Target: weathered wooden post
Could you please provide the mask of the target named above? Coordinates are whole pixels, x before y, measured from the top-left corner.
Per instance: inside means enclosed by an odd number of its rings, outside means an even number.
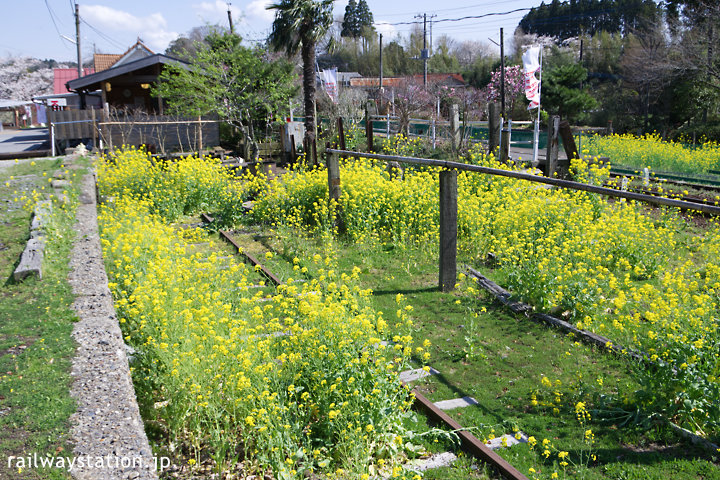
[[[548,138],[546,160],[544,171],[544,175],[547,177],[553,177],[556,172],[558,164],[559,143],[558,139],[560,119],[560,116],[553,116],[549,119],[548,126]]]
[[[371,152],[374,150],[373,139],[374,141],[373,134],[373,129],[371,117],[370,113],[368,108],[366,107],[365,115],[365,119],[367,147],[367,152]]]
[[[564,149],[566,153],[567,157],[569,161],[575,158],[580,158],[578,152],[572,133],[570,125],[567,120],[564,120],[559,123],[559,134],[562,140]]]
[[[98,149],[98,144],[97,137],[98,139],[98,134],[96,119],[96,113],[94,108],[91,108],[92,132],[93,147],[94,149]]]
[[[493,154],[497,156],[500,143],[501,127],[501,123],[500,110],[498,104],[493,102],[488,105],[489,110],[488,115],[489,131],[488,154]]]
[[[461,138],[460,133],[459,108],[457,104],[451,104],[450,119],[451,143],[453,152],[457,152],[460,147],[460,142]]]
[[[341,191],[340,178],[340,173],[339,156],[335,153],[326,153],[326,164],[328,175],[329,205],[330,214],[334,216],[335,224],[341,233],[345,231],[345,227],[343,222],[342,209],[340,202]],[[326,150],[330,148],[329,142],[326,146]]]
[[[510,137],[511,133],[510,120],[507,123],[507,128],[502,127],[501,131],[502,133],[501,138],[500,153],[499,160],[504,163],[508,161],[510,156]],[[503,118],[503,124],[505,123]]]
[[[312,150],[313,166],[318,166],[317,155],[317,143],[316,138],[313,138],[311,144]]]
[[[338,140],[339,148],[342,150],[346,150],[346,144],[344,132],[344,128],[342,116],[337,118],[338,136]]]
[[[106,143],[110,151],[113,151],[112,129],[110,125],[104,125],[103,131],[103,135]],[[109,123],[111,118],[110,116],[109,105],[106,101],[103,106],[103,122]]]
[[[198,115],[197,125],[198,125],[197,129],[198,143],[198,157],[202,157],[203,142],[202,121],[202,117]]]
[[[453,290],[456,282],[457,268],[456,262],[457,254],[457,170],[446,170],[441,172],[439,177],[440,185],[440,225],[439,266],[439,287],[441,291],[446,292]]]
[[[290,158],[288,163],[292,165],[296,163],[297,156],[295,138],[294,134],[290,134]]]

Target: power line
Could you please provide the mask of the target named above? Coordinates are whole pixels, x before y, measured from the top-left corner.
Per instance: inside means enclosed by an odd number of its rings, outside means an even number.
[[[495,12],[479,15],[466,16],[455,18],[448,18],[436,20],[435,19],[434,23],[448,22],[457,22],[470,19],[479,19],[494,16],[498,16],[507,15],[518,12],[523,11],[527,11],[532,10],[532,7],[527,7],[523,8],[520,8],[504,12]],[[411,22],[404,22],[388,23],[388,25],[396,26],[401,25],[410,25],[418,23],[416,20]]]
[[[45,4],[48,11],[53,24],[57,33],[61,40],[64,40],[63,36],[60,32],[56,22],[55,20],[55,16],[56,16],[48,3],[48,0],[45,0]],[[64,43],[66,42],[60,42],[63,44],[64,48],[68,49],[68,46]]]
[[[470,5],[462,7],[457,7],[444,9],[440,9],[428,10],[429,13],[434,13],[452,11],[462,10],[466,10],[471,8],[486,7],[488,6],[515,2],[518,0],[499,0],[497,1]],[[383,14],[375,15],[378,17],[404,16],[411,15],[415,14],[415,12],[406,12],[404,13],[395,13]]]
[[[102,32],[87,22],[84,18],[80,17],[81,22],[89,27],[97,34],[102,38],[116,47],[120,49],[126,48],[121,43],[113,39]]]

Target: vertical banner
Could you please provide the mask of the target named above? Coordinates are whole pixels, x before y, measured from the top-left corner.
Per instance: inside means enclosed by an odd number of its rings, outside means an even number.
[[[333,102],[337,104],[338,100],[337,68],[330,70],[323,70],[322,75],[323,83],[324,81],[325,90],[330,97]]]
[[[525,91],[526,97],[530,102],[528,109],[538,108],[540,104],[540,82],[535,75],[541,68],[539,60],[540,47],[535,46],[527,49],[522,57],[524,71],[525,87]]]

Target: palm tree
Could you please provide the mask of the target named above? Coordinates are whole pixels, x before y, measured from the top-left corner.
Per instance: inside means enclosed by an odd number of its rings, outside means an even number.
[[[289,55],[293,55],[300,51],[303,64],[303,84],[305,119],[305,138],[306,152],[315,137],[315,117],[314,113],[316,82],[315,68],[316,62],[315,48],[317,43],[325,35],[333,20],[332,14],[333,0],[282,0],[266,8],[277,10],[269,38],[270,45],[276,50],[285,50]]]

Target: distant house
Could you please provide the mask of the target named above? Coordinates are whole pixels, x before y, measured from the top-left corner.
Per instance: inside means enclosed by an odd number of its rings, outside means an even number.
[[[124,54],[94,54],[94,62],[95,72],[99,72],[113,67],[118,66],[156,54],[141,42],[139,39],[135,44],[128,49]]]
[[[66,86],[67,82],[78,78],[78,72],[77,68],[54,68],[53,71],[54,76],[53,89],[53,94],[65,94],[69,93]],[[95,73],[94,68],[85,68],[83,71],[84,75]]]
[[[428,73],[427,80],[428,85],[438,85],[459,88],[463,88],[467,86],[461,74],[457,73]],[[419,84],[423,84],[423,74],[418,74],[408,77],[387,77],[383,78],[383,88],[396,88],[405,84],[410,80],[415,83]],[[379,77],[360,77],[350,79],[350,87],[365,89],[377,89],[380,85],[380,81]]]
[[[10,127],[16,127],[27,126],[31,124],[32,120],[31,103],[26,101],[20,101],[9,99],[0,99],[0,129],[1,131],[3,126]],[[30,114],[30,119],[28,119],[28,114]]]
[[[162,54],[153,54],[145,47],[138,43],[113,63],[110,67],[87,76],[67,82],[68,90],[84,95],[88,95],[98,91],[101,96],[102,102],[118,109],[133,110],[141,110],[151,113],[163,114],[164,108],[162,99],[150,96],[151,85],[156,82],[164,67],[169,64],[179,65],[187,69],[189,64],[185,62]],[[105,66],[98,63],[98,67]],[[107,60],[100,58],[101,62]]]
[[[347,88],[351,86],[351,80],[357,78],[363,78],[358,72],[341,72],[337,71],[337,78],[338,86]],[[316,72],[316,84],[319,88],[321,86],[322,82],[321,76],[319,72]]]

